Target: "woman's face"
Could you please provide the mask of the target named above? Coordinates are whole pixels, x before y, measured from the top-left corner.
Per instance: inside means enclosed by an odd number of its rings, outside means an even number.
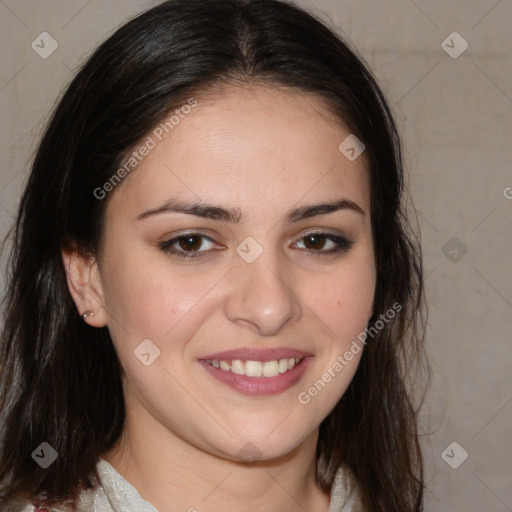
[[[137,417],[150,416],[158,426],[198,448],[228,459],[247,456],[248,447],[264,460],[287,454],[312,434],[342,396],[356,371],[362,352],[357,352],[349,362],[343,356],[367,325],[372,312],[376,274],[371,232],[368,175],[363,156],[351,162],[338,148],[351,132],[330,121],[319,100],[312,95],[255,86],[228,90],[221,95],[205,97],[167,133],[162,129],[149,134],[153,141],[142,162],[112,193],[107,209],[97,285],[104,310],[93,303],[96,321],[107,324],[125,373],[124,382],[127,402]]]

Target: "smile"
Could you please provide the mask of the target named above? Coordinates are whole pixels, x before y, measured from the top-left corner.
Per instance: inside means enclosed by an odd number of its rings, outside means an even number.
[[[231,372],[238,375],[244,375],[248,377],[274,377],[280,374],[283,374],[291,370],[302,361],[302,358],[283,358],[269,361],[236,360],[205,360],[205,362],[215,368],[219,368],[224,371]]]
[[[296,385],[314,359],[313,354],[289,348],[261,348],[247,347],[245,348],[214,353],[203,356],[197,361],[215,381],[244,395],[259,396],[264,396],[280,394]]]

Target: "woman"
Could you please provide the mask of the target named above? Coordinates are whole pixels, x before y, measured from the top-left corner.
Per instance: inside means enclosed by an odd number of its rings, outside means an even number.
[[[1,351],[1,403],[4,435],[0,468],[2,510],[188,511],[248,510],[311,511],[422,511],[423,473],[411,384],[423,360],[424,301],[420,250],[409,232],[402,196],[403,175],[399,137],[383,95],[360,59],[326,26],[301,9],[273,0],[170,0],[125,24],[90,57],[64,94],[43,137],[24,192],[15,231]]]

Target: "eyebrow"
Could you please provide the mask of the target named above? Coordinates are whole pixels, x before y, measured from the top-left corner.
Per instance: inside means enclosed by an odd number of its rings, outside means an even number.
[[[170,199],[164,204],[160,206],[142,213],[135,218],[138,220],[143,220],[156,215],[168,213],[182,213],[208,219],[217,220],[232,223],[239,223],[242,219],[242,214],[238,208],[224,208],[219,206],[196,202],[179,200],[180,199]],[[355,212],[364,216],[365,212],[359,205],[348,199],[342,198],[337,201],[303,206],[288,211],[286,215],[285,220],[288,224],[311,218],[318,215],[323,215],[342,210],[350,210]]]

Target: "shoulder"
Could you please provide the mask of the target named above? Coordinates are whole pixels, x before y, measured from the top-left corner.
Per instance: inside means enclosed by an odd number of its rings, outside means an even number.
[[[358,487],[353,477],[347,469],[340,467],[337,472],[331,489],[330,505],[328,511],[329,512],[365,512],[361,505]]]
[[[29,501],[16,499],[15,501],[10,501],[6,503],[2,503],[0,506],[1,512],[37,512],[37,509]]]
[[[39,508],[30,503],[27,502],[26,504],[20,506],[22,508],[12,509],[12,512],[63,512],[68,509],[66,508],[53,506],[49,508]],[[8,510],[4,512],[11,512],[11,510]]]
[[[0,510],[3,512],[33,512],[36,510],[33,504],[31,504],[28,500],[16,497],[5,501],[3,499],[0,505]]]

